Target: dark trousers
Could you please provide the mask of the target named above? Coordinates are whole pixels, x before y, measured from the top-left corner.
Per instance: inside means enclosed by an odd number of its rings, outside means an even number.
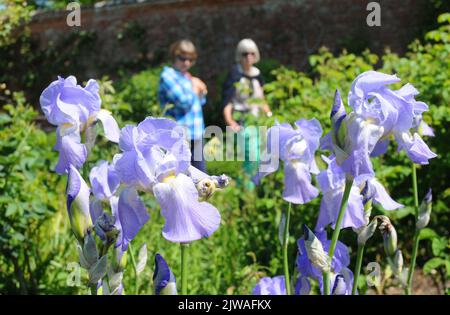
[[[199,140],[191,140],[191,165],[195,167],[201,171],[206,173],[206,164],[204,159],[203,148],[203,140],[201,139]]]

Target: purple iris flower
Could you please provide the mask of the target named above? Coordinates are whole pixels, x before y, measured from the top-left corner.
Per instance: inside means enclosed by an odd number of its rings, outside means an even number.
[[[403,206],[392,199],[387,192],[381,183],[375,178],[357,177],[353,183],[350,193],[347,206],[341,226],[342,228],[351,227],[356,229],[367,224],[367,219],[365,214],[364,205],[365,201],[371,199],[376,203],[380,205],[386,210],[392,210],[397,209]],[[323,197],[321,201],[319,217],[315,229],[317,231],[321,231],[330,223],[334,229],[336,223],[340,205],[344,193],[346,173],[338,164],[335,157],[331,156],[330,158],[322,157],[328,163],[328,169],[321,171],[317,178]]]
[[[362,177],[372,177],[374,174],[372,163],[370,159],[370,154],[374,149],[383,134],[383,128],[367,121],[357,115],[353,112],[347,115],[345,108],[338,90],[336,90],[333,107],[331,112],[332,128],[330,132],[321,139],[321,148],[329,150],[335,155],[338,163],[342,168],[351,178]]]
[[[278,151],[280,155],[280,159],[284,162],[284,182],[283,199],[294,204],[304,204],[317,197],[319,193],[318,189],[311,184],[311,173],[318,175],[319,171],[314,158],[315,151],[318,149],[322,130],[320,123],[315,119],[308,120],[302,119],[295,123],[295,129],[289,124],[278,124],[270,128],[268,132],[268,139],[274,136],[278,136]],[[263,173],[259,173],[255,179],[256,183],[262,177],[276,171],[278,168],[273,168],[268,171]],[[269,152],[273,148],[268,148]],[[270,145],[270,139],[267,144]]]
[[[163,237],[172,242],[187,243],[201,238],[210,236],[220,225],[221,218],[217,209],[209,203],[199,201],[199,194],[192,178],[185,174],[189,174],[191,153],[182,128],[170,119],[148,117],[136,127],[128,126],[122,129],[119,144],[123,153],[114,156],[115,169],[124,183],[154,194],[161,207],[162,214],[165,219],[165,225],[163,229]]]
[[[269,278],[271,277],[266,277],[262,278],[254,288],[252,294],[255,295],[286,295],[285,278],[284,276],[275,276],[277,277]]]
[[[96,121],[100,120],[103,124],[105,135],[110,141],[118,142],[119,138],[119,129],[117,123],[108,111],[101,109],[101,102],[98,83],[94,80],[90,79],[84,88],[77,84],[77,80],[74,76],[70,76],[65,79],[60,77],[49,85],[42,93],[40,97],[41,108],[49,122],[57,127],[57,140],[55,148],[60,154],[58,163],[56,167],[56,172],[60,174],[68,172],[70,164],[79,169],[84,163],[87,157],[87,149],[86,144],[81,143],[81,133],[93,127]]]
[[[120,135],[119,146],[123,153],[119,154],[114,157],[115,167],[121,179],[125,184],[134,186],[141,190],[149,192],[153,192],[153,186],[164,178],[172,174],[185,173],[188,169],[190,165],[191,154],[189,146],[184,137],[184,131],[173,121],[168,119],[148,117],[142,122],[135,126],[128,125],[122,129]]]
[[[425,103],[416,101],[413,97],[419,93],[411,84],[407,84],[397,91],[393,91],[385,86],[401,80],[395,75],[389,75],[374,71],[368,71],[359,75],[352,84],[348,97],[349,104],[353,109],[357,117],[361,119],[366,123],[375,125],[381,127],[383,131],[381,142],[372,154],[374,156],[386,152],[389,135],[393,135],[397,141],[399,150],[404,149],[408,157],[416,164],[429,164],[428,160],[437,156],[427,146],[418,133],[411,134],[410,130],[415,127],[415,121],[421,120],[421,114],[429,108]]]
[[[153,276],[153,280],[155,292],[155,295],[177,295],[176,279],[173,273],[170,269],[167,263],[161,255],[158,252],[155,257],[155,268]]]
[[[348,267],[350,260],[347,246],[341,242],[337,240],[334,256],[331,262],[331,270],[332,274],[331,281],[331,290],[332,294],[351,294],[351,292],[353,281],[353,275],[351,271]],[[311,278],[319,281],[320,288],[323,290],[323,278],[322,273],[309,258],[306,246],[305,238],[315,237],[307,234],[312,232],[308,229],[304,229],[309,231],[305,236],[299,239],[297,243],[299,251],[296,262],[298,271],[301,275],[296,285],[296,294],[303,294],[302,291],[308,295],[310,286],[307,278]],[[326,232],[322,231],[314,234],[323,246],[323,251],[327,254],[332,240],[327,240]]]

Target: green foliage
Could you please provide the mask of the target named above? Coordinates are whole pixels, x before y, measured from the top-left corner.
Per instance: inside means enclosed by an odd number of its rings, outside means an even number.
[[[432,252],[435,257],[434,257],[429,260],[424,264],[423,269],[424,273],[429,273],[436,272],[436,270],[440,272],[441,280],[444,282],[450,279],[450,239],[442,237],[432,239]]]
[[[54,143],[54,137],[49,137],[32,122],[37,114],[33,109],[26,105],[22,94],[14,93],[12,102],[3,106],[3,111],[0,115],[0,254],[0,293],[10,293],[35,294],[39,292],[50,292],[58,287],[61,292],[70,293],[72,289],[65,287],[64,269],[66,264],[70,259],[66,250],[65,236],[65,204],[64,199],[60,197],[64,190],[64,184],[62,178],[54,176],[49,170],[55,167],[55,153],[50,150]]]
[[[26,1],[20,0],[4,0],[2,4],[5,8],[0,8],[0,47],[4,46],[9,45],[15,42],[16,38],[12,35],[15,30],[19,27],[25,23],[30,19],[31,8]]]
[[[118,93],[117,97],[127,108],[123,107],[124,111],[120,112],[123,119],[132,121],[136,123],[142,121],[145,117],[150,116],[158,117],[162,115],[162,109],[161,109],[157,98],[157,94],[159,83],[159,76],[162,70],[162,66],[142,71],[130,77],[126,75],[122,75],[122,79],[117,84]]]

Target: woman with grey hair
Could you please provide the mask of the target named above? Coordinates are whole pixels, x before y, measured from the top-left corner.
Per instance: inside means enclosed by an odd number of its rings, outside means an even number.
[[[223,95],[222,99],[223,113],[226,124],[231,127],[233,131],[238,132],[238,136],[244,137],[245,149],[245,160],[243,165],[245,174],[251,178],[256,174],[259,157],[259,147],[258,134],[254,128],[245,129],[245,122],[249,120],[253,117],[254,122],[258,116],[263,112],[270,117],[272,113],[264,98],[263,86],[264,82],[260,70],[254,66],[260,59],[260,52],[255,42],[251,39],[243,39],[238,43],[235,54],[236,63],[231,69],[223,86]],[[253,188],[253,183],[247,179],[246,184],[247,188]]]

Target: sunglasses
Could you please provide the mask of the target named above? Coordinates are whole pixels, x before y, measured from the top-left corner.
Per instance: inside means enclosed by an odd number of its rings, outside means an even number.
[[[255,56],[255,53],[253,52],[243,52],[242,55],[242,57],[247,57],[249,55]]]
[[[195,61],[195,59],[187,57],[182,57],[184,56],[177,55],[176,57],[179,61],[183,62],[188,61],[192,63],[196,62]]]

